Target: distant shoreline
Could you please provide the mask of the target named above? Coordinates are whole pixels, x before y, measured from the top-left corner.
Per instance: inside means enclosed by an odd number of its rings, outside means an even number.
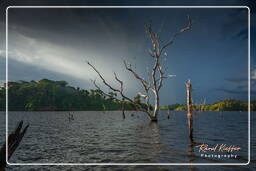
[[[43,79],[38,81],[26,81],[8,82],[8,101],[9,99],[8,107],[9,111],[121,111],[122,107],[126,111],[135,111],[135,105],[129,101],[125,101],[119,100],[117,94],[113,92],[109,92],[112,96],[105,96],[101,90],[97,89],[93,89],[87,90],[76,87],[69,86],[66,81],[56,81],[47,79]],[[232,99],[219,101],[211,104],[193,104],[194,111],[248,111],[248,103],[244,101]],[[160,106],[160,110],[185,111],[187,110],[187,104],[179,104],[175,104]],[[5,111],[6,105],[6,83],[4,87],[0,87],[0,111]],[[147,108],[147,104],[144,104],[144,99],[137,95],[132,98],[134,102],[139,104],[143,107]],[[256,101],[251,101],[251,111],[256,111]],[[150,108],[153,110],[153,106],[151,104]]]

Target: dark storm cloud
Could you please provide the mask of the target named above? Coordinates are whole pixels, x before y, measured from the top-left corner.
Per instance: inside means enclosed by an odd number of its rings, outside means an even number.
[[[231,77],[229,78],[225,78],[226,81],[229,81],[234,83],[241,82],[248,82],[248,79],[247,78],[235,77]]]
[[[247,96],[248,91],[244,90],[231,89],[223,88],[217,88],[214,90],[219,91],[231,94],[236,94],[240,95]],[[256,93],[254,90],[253,93]]]
[[[242,9],[235,9],[231,12],[230,12],[228,17],[227,17],[225,22],[222,26],[221,33],[222,33],[222,37],[224,37],[224,38],[230,35],[233,37],[238,36],[238,34],[241,34],[241,31],[244,30],[248,29],[247,22],[248,24],[248,17],[244,17],[243,13],[244,14],[246,15],[248,13],[248,9],[244,9],[246,8]],[[229,29],[231,28],[237,28],[235,29]]]
[[[234,77],[225,78],[224,80],[234,84],[239,83],[244,84],[248,83],[248,78],[246,77],[232,76]]]
[[[245,10],[243,9],[238,9],[236,10],[235,10],[231,13],[230,14],[229,18],[230,18],[223,27],[222,34],[223,32],[223,36],[229,34],[233,34],[233,37],[236,38],[244,39],[248,39],[248,27],[243,27],[245,26],[241,23],[246,23],[248,22],[247,18],[243,18],[239,17],[241,13],[245,12]],[[248,6],[249,10],[250,10],[251,22],[251,29],[252,31],[256,29],[256,23],[251,19],[255,17],[256,7],[256,1],[252,1],[248,0],[250,1],[244,1],[244,6]],[[235,32],[232,32],[229,28],[228,26],[236,26],[234,25],[238,25],[242,26]],[[255,34],[256,33],[252,32],[251,37],[253,37],[253,41],[256,39]]]
[[[236,89],[219,88],[217,88],[213,90],[218,91],[226,93],[232,95],[229,97],[236,97],[238,99],[244,100],[248,99],[248,90]],[[256,95],[256,91],[255,90],[251,90],[250,93],[252,101],[253,100],[255,100],[256,98],[255,99]]]
[[[155,30],[159,29],[160,25],[165,22],[161,36],[164,42],[175,32],[180,28],[186,24],[186,15],[189,14],[195,22],[192,31],[180,36],[171,48],[166,51],[169,57],[165,63],[169,68],[168,73],[178,75],[171,82],[167,81],[162,91],[163,103],[181,102],[184,97],[184,83],[188,78],[192,79],[196,89],[195,97],[203,97],[210,89],[232,83],[230,82],[222,82],[223,78],[228,78],[233,74],[241,76],[246,75],[247,69],[245,54],[247,45],[246,36],[246,13],[238,10],[225,9],[221,10],[207,9],[202,9],[140,10],[129,10],[125,9],[105,10],[106,9],[96,10],[71,9],[55,10],[47,9],[41,10],[37,9],[24,10],[10,9],[10,17],[9,28],[10,34],[13,37],[10,50],[12,54],[17,54],[17,57],[10,57],[12,61],[11,64],[16,67],[14,59],[19,59],[16,71],[22,67],[35,70],[32,75],[29,79],[34,79],[42,76],[36,69],[41,70],[47,77],[47,73],[57,79],[62,75],[66,75],[68,80],[71,80],[70,72],[74,76],[80,75],[80,79],[73,79],[75,85],[85,86],[84,81],[96,77],[87,67],[84,63],[85,59],[92,61],[111,81],[114,71],[118,72],[127,82],[126,89],[130,87],[135,88],[136,83],[130,83],[133,79],[129,77],[123,72],[122,59],[126,59],[136,65],[136,70],[144,77],[145,66],[150,64],[147,52],[148,44],[148,40],[145,36],[144,24],[152,19]],[[244,4],[239,1],[199,1],[102,1],[42,1],[13,1],[8,5],[82,5],[102,5],[106,4],[111,5],[235,5]],[[212,96],[212,102],[217,98],[226,98],[221,91],[216,92]],[[234,87],[241,85],[233,81]],[[43,59],[40,61],[36,58]]]
[[[239,38],[243,40],[244,39],[248,39],[248,30],[246,27],[245,29],[241,29],[238,33],[234,35],[234,38]]]
[[[248,78],[244,77],[232,77],[228,78],[225,78],[225,82],[226,81],[230,83],[229,86],[224,87],[222,86],[218,88],[214,88],[213,90],[226,93],[227,94],[233,95],[240,98],[241,99],[247,98],[248,94]],[[251,91],[250,92],[252,101],[256,99],[256,79],[255,79],[252,74],[250,82],[250,87]]]

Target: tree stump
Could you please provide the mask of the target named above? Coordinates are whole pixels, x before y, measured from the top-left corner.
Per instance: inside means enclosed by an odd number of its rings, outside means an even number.
[[[124,120],[125,118],[125,113],[124,100],[122,102],[122,114]]]
[[[188,126],[189,136],[190,140],[193,140],[193,116],[192,111],[193,113],[192,98],[192,86],[190,82],[190,81],[189,79],[186,83],[187,95],[187,110],[188,114],[187,112]]]

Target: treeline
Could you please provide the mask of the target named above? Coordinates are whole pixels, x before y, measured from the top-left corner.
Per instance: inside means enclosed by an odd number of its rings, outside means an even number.
[[[205,104],[193,105],[194,110],[199,111],[248,111],[248,103],[243,101],[238,100],[234,100],[230,99],[232,100],[225,100],[216,102],[212,104]],[[162,109],[163,110],[168,110],[185,111],[187,110],[187,105],[185,104],[176,104],[172,105],[163,106]],[[256,102],[254,101],[252,102],[251,103],[251,111],[256,111]]]
[[[86,90],[69,86],[66,81],[56,81],[45,79],[38,81],[32,81],[28,82],[26,81],[8,82],[8,110],[13,111],[59,111],[82,110],[86,111],[91,110],[121,110],[124,103],[115,99],[116,94],[110,92],[111,96],[112,97],[106,96],[99,90]],[[235,100],[224,100],[211,104],[206,104],[194,105],[194,110],[209,111],[248,111],[248,103],[243,101]],[[160,110],[187,110],[187,106],[184,104],[173,104],[171,105],[161,106]],[[0,110],[4,111],[6,106],[6,95],[5,97],[6,90],[5,86],[0,87]],[[125,100],[124,105],[125,110],[135,110],[134,105],[126,101]],[[251,102],[251,110],[256,111],[256,101]],[[133,98],[135,102],[142,104],[139,95]]]
[[[117,95],[114,93],[110,93],[111,97],[104,96],[100,90],[85,90],[69,86],[66,81],[56,81],[45,79],[39,81],[35,81],[25,82],[27,81],[9,82],[8,85],[8,110],[13,111],[58,111],[81,110],[119,110],[122,108],[122,104],[123,103],[113,98]],[[5,98],[6,86],[0,88],[0,110],[5,110],[5,105],[6,103]],[[135,110],[134,105],[128,102],[125,102],[123,107],[127,110]],[[137,102],[140,103],[140,100],[137,96]]]

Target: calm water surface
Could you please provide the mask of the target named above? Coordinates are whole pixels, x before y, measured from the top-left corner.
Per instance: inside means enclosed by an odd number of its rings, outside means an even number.
[[[194,114],[194,145],[189,141],[186,122],[186,112],[172,112],[168,120],[166,111],[161,111],[158,123],[150,123],[145,114],[138,112],[126,112],[126,119],[123,120],[121,112],[116,111],[112,112],[82,111],[78,112],[72,112],[74,116],[74,121],[68,121],[68,112],[9,112],[9,130],[13,130],[18,121],[22,120],[26,123],[30,123],[30,126],[21,144],[9,162],[18,163],[104,163],[191,163],[223,163],[227,162],[232,163],[246,163],[248,160],[248,116],[247,112],[206,112]],[[237,159],[201,157],[197,145],[205,143],[211,146],[218,144],[223,144],[239,146],[241,150],[232,154],[237,155]],[[8,170],[100,170],[104,169],[117,170],[122,170],[125,166],[93,166],[89,167],[81,166],[71,167],[65,166],[32,166],[11,166]],[[158,166],[153,167],[137,166],[126,166],[127,169],[134,170],[162,170],[171,169],[175,166]],[[5,112],[0,112],[0,134],[1,132],[0,143],[2,144],[5,137]],[[201,167],[197,166],[176,166],[180,169],[203,170],[212,168],[208,166]],[[212,170],[232,170],[232,166],[217,166]],[[252,113],[252,120],[255,120],[254,113]],[[251,146],[255,150],[255,143]],[[253,168],[247,166],[248,170]],[[255,140],[255,135],[251,138]]]

